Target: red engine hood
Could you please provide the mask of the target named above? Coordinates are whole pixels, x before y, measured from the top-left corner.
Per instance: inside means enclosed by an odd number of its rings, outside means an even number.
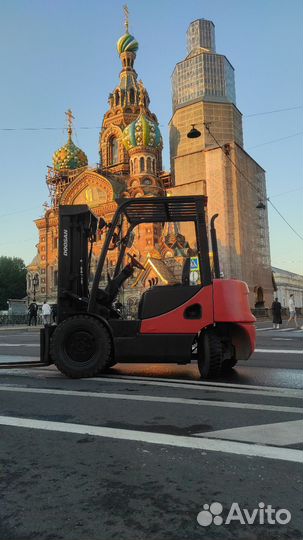
[[[213,281],[213,291],[214,313],[214,322],[254,323],[256,319],[251,312],[249,305],[249,292],[247,284],[242,281],[231,279],[219,279]]]

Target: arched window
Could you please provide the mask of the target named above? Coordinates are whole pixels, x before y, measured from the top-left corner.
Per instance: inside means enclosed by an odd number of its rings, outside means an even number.
[[[116,106],[119,105],[120,96],[119,95],[119,91],[117,90],[115,94],[115,102]]]
[[[155,174],[155,167],[156,169],[155,164],[155,160],[154,158],[152,163],[153,165],[153,171]]]
[[[134,168],[133,172],[136,173],[138,172],[138,160],[136,157],[134,160]]]
[[[264,303],[263,288],[261,287],[255,287],[255,292],[256,296],[255,301],[255,306],[256,308],[260,308],[264,307]]]
[[[118,140],[114,137],[113,136],[110,140],[109,147],[110,145],[110,164],[114,165],[114,164],[118,163]]]
[[[131,159],[130,164],[130,171],[132,175],[133,173],[133,163]]]
[[[140,172],[144,172],[144,157],[140,157]]]
[[[130,103],[133,104],[135,103],[135,98],[134,89],[132,88],[131,87],[129,95],[130,97]]]
[[[147,171],[150,172],[151,172],[151,158],[149,157],[147,157]]]

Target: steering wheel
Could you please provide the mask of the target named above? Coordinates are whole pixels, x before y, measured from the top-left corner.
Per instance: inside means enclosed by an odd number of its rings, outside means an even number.
[[[129,254],[127,254],[130,259],[130,263],[132,267],[135,267],[142,270],[145,270],[145,267],[137,260],[135,255],[132,255],[128,253]]]

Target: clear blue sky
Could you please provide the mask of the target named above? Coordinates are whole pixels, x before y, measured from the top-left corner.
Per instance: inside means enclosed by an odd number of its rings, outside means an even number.
[[[48,197],[45,177],[53,152],[66,142],[65,111],[71,107],[75,117],[75,142],[87,153],[90,164],[97,163],[99,130],[107,105],[108,95],[117,84],[120,70],[120,60],[116,51],[116,40],[124,33],[122,0],[2,0],[0,8],[1,104],[0,128],[55,127],[60,129],[33,131],[0,131],[1,206],[0,211],[0,255],[21,256],[28,264],[35,254],[38,237],[33,220],[42,214],[42,204]],[[155,0],[151,1],[129,0],[130,30],[140,43],[135,67],[149,92],[152,110],[157,114],[164,140],[164,166],[169,168],[168,123],[171,116],[171,74],[175,64],[186,56],[186,30],[191,21],[198,18],[210,19],[215,23],[217,52],[225,54],[235,69],[237,105],[244,116],[244,130],[245,148],[267,172],[267,191],[272,201],[294,228],[303,236],[302,161],[302,108],[255,116],[248,115],[302,106],[302,20],[303,4],[301,0],[210,0],[206,3],[199,0]],[[293,233],[276,213],[269,209],[272,265],[303,274],[303,258],[302,241]],[[94,129],[83,130],[83,125]]]

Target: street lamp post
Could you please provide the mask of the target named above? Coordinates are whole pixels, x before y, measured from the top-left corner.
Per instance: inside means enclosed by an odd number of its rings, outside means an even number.
[[[33,293],[34,291],[33,299],[34,303],[36,300],[36,287],[38,286],[39,282],[37,275],[34,275],[33,280]]]

